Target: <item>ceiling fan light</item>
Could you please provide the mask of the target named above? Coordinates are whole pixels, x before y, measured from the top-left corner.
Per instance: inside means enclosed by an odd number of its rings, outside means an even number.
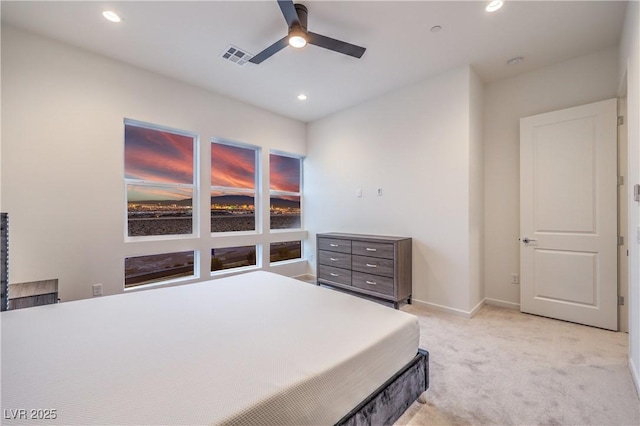
[[[292,47],[296,48],[300,48],[304,47],[307,43],[306,39],[303,36],[298,34],[294,34],[289,37],[289,43]]]

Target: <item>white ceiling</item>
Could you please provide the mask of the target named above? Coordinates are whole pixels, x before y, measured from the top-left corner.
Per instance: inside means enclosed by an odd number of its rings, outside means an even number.
[[[627,2],[617,1],[507,1],[501,10],[492,14],[485,12],[486,1],[317,1],[299,0],[309,8],[308,26],[311,31],[366,47],[367,51],[359,60],[311,45],[299,50],[288,47],[259,65],[248,64],[240,66],[222,59],[221,55],[230,44],[255,54],[286,35],[287,27],[275,0],[251,1],[141,1],[103,1],[58,2],[1,1],[1,23],[22,28],[168,76],[197,85],[296,119],[308,122],[387,92],[462,65],[471,64],[485,82],[491,82],[619,44]],[[109,9],[116,12],[125,20],[117,25],[105,20],[100,13]],[[519,65],[507,65],[506,61],[516,55],[526,58]],[[309,99],[302,102],[295,97],[303,91]],[[436,33],[429,31],[435,24],[443,29]]]

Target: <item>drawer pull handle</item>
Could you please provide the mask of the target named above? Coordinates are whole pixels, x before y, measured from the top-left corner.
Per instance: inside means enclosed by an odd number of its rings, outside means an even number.
[[[337,261],[340,259],[334,258],[330,258],[330,261]]]
[[[366,250],[367,251],[376,252],[377,250],[378,249],[372,248],[367,247]]]
[[[340,247],[338,246],[340,245],[336,244],[331,243],[330,246],[333,247]]]
[[[372,264],[367,263],[366,266],[369,267],[376,268],[377,266],[378,265]]]
[[[374,281],[372,281],[366,280],[366,283],[370,285],[376,285],[378,284]]]
[[[340,275],[336,273],[330,273],[330,275],[334,277],[338,277]]]

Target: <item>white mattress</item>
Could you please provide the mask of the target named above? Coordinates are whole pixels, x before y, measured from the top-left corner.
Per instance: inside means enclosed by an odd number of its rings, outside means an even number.
[[[1,313],[2,349],[1,367],[3,424],[33,423],[33,420],[8,420],[13,410],[52,409],[56,410],[56,419],[40,422],[51,424],[333,424],[415,356],[418,347],[419,329],[416,317],[365,300],[270,273],[260,271],[201,283],[5,312]]]

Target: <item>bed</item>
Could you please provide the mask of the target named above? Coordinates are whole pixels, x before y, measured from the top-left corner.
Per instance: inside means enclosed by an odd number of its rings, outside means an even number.
[[[362,424],[393,421],[428,387],[428,353],[418,349],[419,328],[416,317],[371,302],[268,272],[258,271],[205,282],[12,311],[2,312],[2,424],[33,424],[38,417],[46,424],[258,424],[262,425],[307,424]]]

